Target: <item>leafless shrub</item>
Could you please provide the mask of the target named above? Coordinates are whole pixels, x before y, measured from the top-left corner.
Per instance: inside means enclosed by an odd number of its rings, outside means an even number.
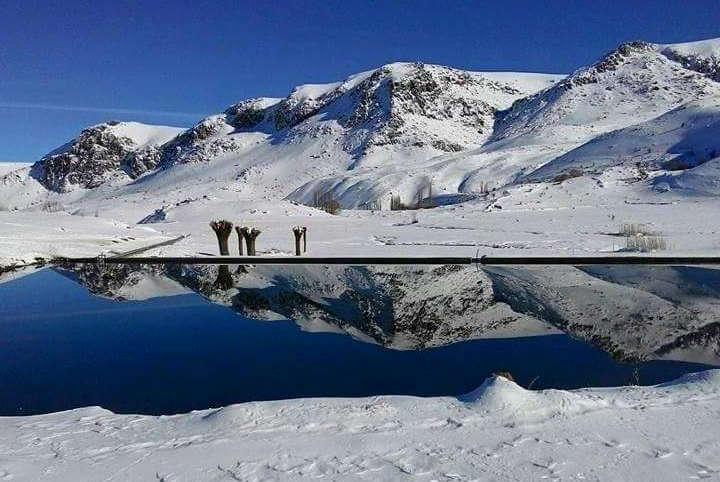
[[[57,212],[61,212],[65,210],[64,206],[60,203],[56,201],[45,201],[39,206],[39,210],[43,212],[52,213]]]
[[[424,209],[437,208],[437,204],[433,198],[432,193],[432,184],[428,181],[425,186],[419,188],[415,196],[414,204],[407,204],[403,203],[399,194],[391,194],[390,209],[395,211],[398,210]]]
[[[619,233],[624,236],[650,235],[654,235],[655,233],[649,229],[648,225],[640,223],[623,223],[621,225]]]
[[[575,178],[583,176],[583,171],[576,168],[572,168],[568,170],[563,172],[562,172],[554,177],[552,182],[561,183],[566,180]]]
[[[402,202],[399,194],[395,194],[397,195],[391,195],[390,209],[394,211],[403,210],[405,210],[409,208]]]
[[[382,210],[382,207],[381,200],[377,199],[374,200],[365,202],[360,207],[361,209],[374,211],[378,211]]]
[[[630,251],[647,252],[662,251],[668,249],[668,244],[666,239],[660,235],[651,235],[638,234],[634,235],[626,236],[626,249]]]
[[[648,252],[667,250],[669,246],[667,241],[661,233],[651,230],[647,224],[639,223],[623,223],[620,228],[619,234],[625,237],[625,249],[629,251]]]
[[[341,206],[339,202],[335,197],[333,191],[316,191],[314,194],[313,207],[321,209],[330,214],[335,215],[339,214],[341,210]]]

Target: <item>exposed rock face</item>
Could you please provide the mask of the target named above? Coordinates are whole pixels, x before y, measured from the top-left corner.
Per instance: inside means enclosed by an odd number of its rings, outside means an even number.
[[[220,154],[237,149],[238,147],[233,138],[218,135],[230,133],[231,129],[223,115],[207,117],[196,125],[162,147],[159,164],[163,167],[169,167],[177,163],[188,163],[205,161]]]
[[[66,150],[57,154],[50,154],[41,160],[43,176],[41,182],[49,189],[60,192],[66,192],[75,187],[90,189],[97,187],[119,172],[122,160],[133,150],[133,142],[130,138],[116,136],[109,127],[116,124],[107,123],[85,129]]]
[[[687,69],[696,71],[704,74],[716,81],[720,82],[720,40],[712,40],[664,46],[659,46],[661,53],[670,59],[681,64]]]
[[[422,64],[414,64],[402,67],[402,72],[397,72],[398,67],[392,66],[380,69],[348,93],[354,107],[350,113],[337,119],[346,128],[356,130],[345,144],[347,149],[361,155],[373,147],[389,145],[408,147],[422,147],[428,145],[440,151],[451,152],[462,150],[476,143],[486,135],[496,109],[475,93],[481,90],[503,90],[510,95],[519,93],[509,86],[493,85],[485,79],[474,77],[468,73],[451,69],[443,69]],[[435,122],[441,123],[445,122],[474,134],[477,139],[472,140],[472,135],[465,141],[457,138],[456,131],[428,128]]]
[[[491,133],[494,115],[500,105],[527,94],[510,84],[474,73],[438,66],[418,64],[390,64],[370,72],[355,75],[340,83],[298,86],[284,99],[251,99],[231,106],[221,115],[209,117],[164,147],[161,165],[168,166],[178,163],[207,161],[218,155],[238,150],[245,147],[231,136],[237,132],[255,132],[270,135],[274,142],[294,143],[309,139],[324,137],[358,159],[374,148],[385,146],[404,148],[425,148],[439,152],[456,152],[481,143]]]
[[[134,179],[148,172],[155,170],[158,166],[161,156],[161,152],[159,146],[152,146],[130,152],[121,160],[121,167],[130,177]]]
[[[574,128],[573,135],[577,137],[578,133],[589,139],[594,135],[646,121],[671,110],[686,102],[720,95],[720,85],[698,71],[688,69],[670,55],[661,53],[659,46],[643,42],[631,42],[622,45],[602,58],[591,66],[580,69],[547,90],[516,101],[508,111],[502,113],[496,123],[492,141],[529,135],[544,139],[554,136],[563,141],[566,133],[562,127]]]
[[[160,158],[159,145],[175,135],[181,129],[156,126],[148,126],[137,123],[108,122],[87,128],[73,141],[43,157],[36,165],[35,173],[39,176],[38,180],[49,189],[58,192],[67,192],[77,188],[93,189],[114,178],[136,178],[145,173],[156,168]]]

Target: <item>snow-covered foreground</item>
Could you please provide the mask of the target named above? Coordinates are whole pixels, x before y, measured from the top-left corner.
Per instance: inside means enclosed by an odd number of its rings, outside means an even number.
[[[121,222],[92,217],[72,216],[66,213],[47,213],[43,212],[23,213],[0,212],[0,267],[32,262],[38,257],[48,259],[57,256],[95,256],[101,253],[108,255],[118,254],[142,247],[169,240],[170,236],[165,236],[153,229],[142,225],[131,225]]]
[[[494,376],[472,393],[459,398],[424,398],[389,396],[355,399],[311,399],[250,403],[174,416],[117,415],[97,407],[38,416],[0,418],[0,475],[5,480],[261,480],[322,478],[350,480],[537,480],[542,478],[608,480],[669,480],[717,478],[720,472],[720,370],[709,370],[657,386],[602,389],[528,391],[503,378]]]

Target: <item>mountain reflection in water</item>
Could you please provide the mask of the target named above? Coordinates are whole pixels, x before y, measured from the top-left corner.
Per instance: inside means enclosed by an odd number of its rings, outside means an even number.
[[[718,317],[719,270],[696,267],[591,267],[477,268],[464,266],[340,266],[78,265],[37,272],[0,285],[0,340],[0,414],[36,413],[96,404],[120,412],[172,413],[244,401],[313,396],[358,396],[379,394],[456,395],[474,388],[493,371],[509,370],[522,385],[564,388],[635,383],[652,384],[720,363]]]

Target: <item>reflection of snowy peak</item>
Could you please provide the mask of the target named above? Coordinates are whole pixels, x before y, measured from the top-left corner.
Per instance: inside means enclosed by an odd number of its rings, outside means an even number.
[[[662,358],[720,364],[720,340],[717,320],[720,310],[720,270],[695,267],[594,266],[590,267],[482,268],[455,266],[424,267],[334,266],[190,266],[171,265],[164,267],[121,266],[101,268],[90,266],[76,269],[73,277],[98,295],[127,299],[142,291],[135,287],[140,283],[151,286],[157,296],[190,290],[250,318],[270,320],[292,319],[305,330],[338,332],[395,349],[420,349],[480,338],[531,336],[552,333],[559,329],[599,347],[618,359],[628,361]]]

